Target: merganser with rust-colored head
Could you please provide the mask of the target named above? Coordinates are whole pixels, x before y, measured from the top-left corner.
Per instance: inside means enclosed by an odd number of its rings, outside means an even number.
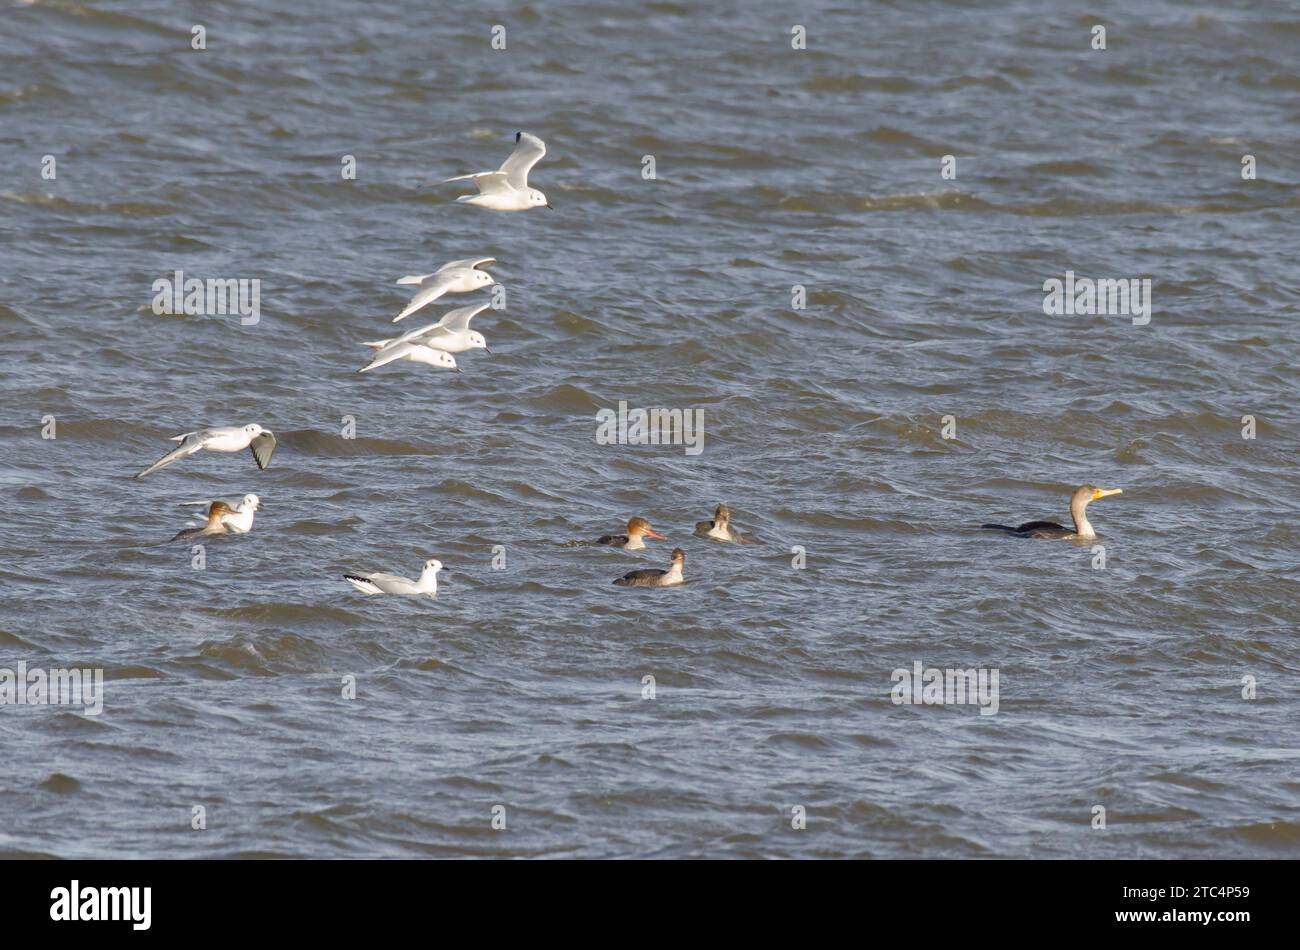
[[[612,582],[615,585],[641,587],[666,587],[684,584],[683,569],[685,556],[682,549],[678,548],[672,552],[672,558],[669,570],[647,569],[629,572]]]
[[[225,522],[226,518],[234,515],[235,511],[225,501],[215,501],[210,504],[204,525],[182,530],[175,535],[172,540],[190,539],[228,533],[229,529]]]
[[[212,507],[218,504],[226,505],[227,511],[221,515],[221,523],[228,532],[240,534],[251,532],[256,512],[262,508],[260,496],[249,492],[238,502],[227,499],[212,499],[179,503],[184,507],[199,507],[208,506],[207,518],[211,516]]]
[[[642,517],[633,517],[627,524],[627,535],[605,535],[596,540],[596,544],[621,548],[625,550],[641,550],[645,548],[644,538],[652,538],[662,540],[669,540],[654,530],[648,520]]]
[[[983,524],[982,528],[999,530],[1017,537],[1037,539],[1065,539],[1092,540],[1098,536],[1086,516],[1086,508],[1091,502],[1101,498],[1122,493],[1122,489],[1104,489],[1091,485],[1084,485],[1075,490],[1071,496],[1070,511],[1074,526],[1072,530],[1058,523],[1045,521],[1028,522],[1015,527],[998,524]]]
[[[715,511],[715,518],[711,521],[696,522],[695,532],[697,536],[725,542],[748,544],[760,543],[755,539],[744,536],[731,527],[730,523],[731,513],[726,504],[719,504]]]

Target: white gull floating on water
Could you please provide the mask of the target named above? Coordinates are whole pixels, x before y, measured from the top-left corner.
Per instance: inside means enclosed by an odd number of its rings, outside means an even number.
[[[426,561],[418,580],[414,581],[401,576],[383,573],[345,573],[344,578],[356,588],[367,595],[387,594],[436,597],[437,589],[437,573],[444,567],[437,558]]]

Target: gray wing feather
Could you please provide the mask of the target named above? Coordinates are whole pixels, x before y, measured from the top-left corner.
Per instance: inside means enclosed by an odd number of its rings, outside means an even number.
[[[479,304],[455,309],[447,312],[440,321],[440,325],[449,330],[467,330],[470,320],[477,314],[490,307],[490,303]]]
[[[150,474],[198,451],[202,448],[202,443],[199,439],[195,438],[182,444],[139,473],[134,477],[141,478]]]
[[[277,443],[274,434],[268,430],[264,431],[252,440],[249,447],[260,469],[265,470],[269,465]]]
[[[518,132],[516,136],[516,147],[498,171],[505,175],[510,185],[517,189],[527,188],[527,177],[530,170],[546,153],[545,145],[540,138],[529,133]]]

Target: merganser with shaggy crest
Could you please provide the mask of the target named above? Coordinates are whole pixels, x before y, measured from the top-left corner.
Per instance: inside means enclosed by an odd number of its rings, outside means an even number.
[[[653,530],[648,520],[642,517],[634,517],[627,522],[627,535],[605,535],[596,540],[596,544],[621,548],[625,550],[641,550],[646,548],[643,539],[647,537],[662,540],[668,540],[666,537]]]

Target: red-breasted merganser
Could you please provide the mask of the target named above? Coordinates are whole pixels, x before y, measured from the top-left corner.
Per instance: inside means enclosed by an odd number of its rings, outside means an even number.
[[[646,548],[643,539],[647,537],[662,540],[668,540],[666,537],[653,530],[648,520],[642,517],[633,517],[627,524],[627,535],[605,535],[596,540],[596,544],[617,547],[627,550],[640,550]]]
[[[249,492],[238,502],[227,499],[215,499],[180,503],[182,507],[199,507],[208,506],[208,515],[211,515],[212,507],[218,503],[226,505],[231,511],[222,514],[220,522],[228,532],[240,534],[251,532],[256,512],[262,508],[259,496]]]
[[[663,587],[680,585],[685,583],[683,575],[684,553],[681,548],[676,548],[672,553],[672,560],[669,570],[647,569],[632,571],[613,581],[614,585],[623,586],[652,587]]]
[[[1016,527],[997,524],[983,524],[982,528],[999,530],[1017,537],[1039,539],[1066,539],[1089,540],[1096,538],[1096,534],[1086,515],[1086,508],[1090,502],[1105,497],[1122,493],[1122,489],[1102,489],[1092,485],[1084,485],[1073,492],[1070,503],[1070,511],[1074,526],[1073,531],[1056,522],[1040,521],[1027,522]]]
[[[698,536],[720,541],[746,544],[760,543],[755,539],[742,535],[730,526],[730,509],[724,504],[718,504],[714,520],[697,522],[694,533]]]
[[[225,501],[215,501],[209,506],[206,523],[202,526],[181,530],[171,540],[189,539],[227,533],[229,529],[225,522],[226,518],[235,515],[235,511]]]

